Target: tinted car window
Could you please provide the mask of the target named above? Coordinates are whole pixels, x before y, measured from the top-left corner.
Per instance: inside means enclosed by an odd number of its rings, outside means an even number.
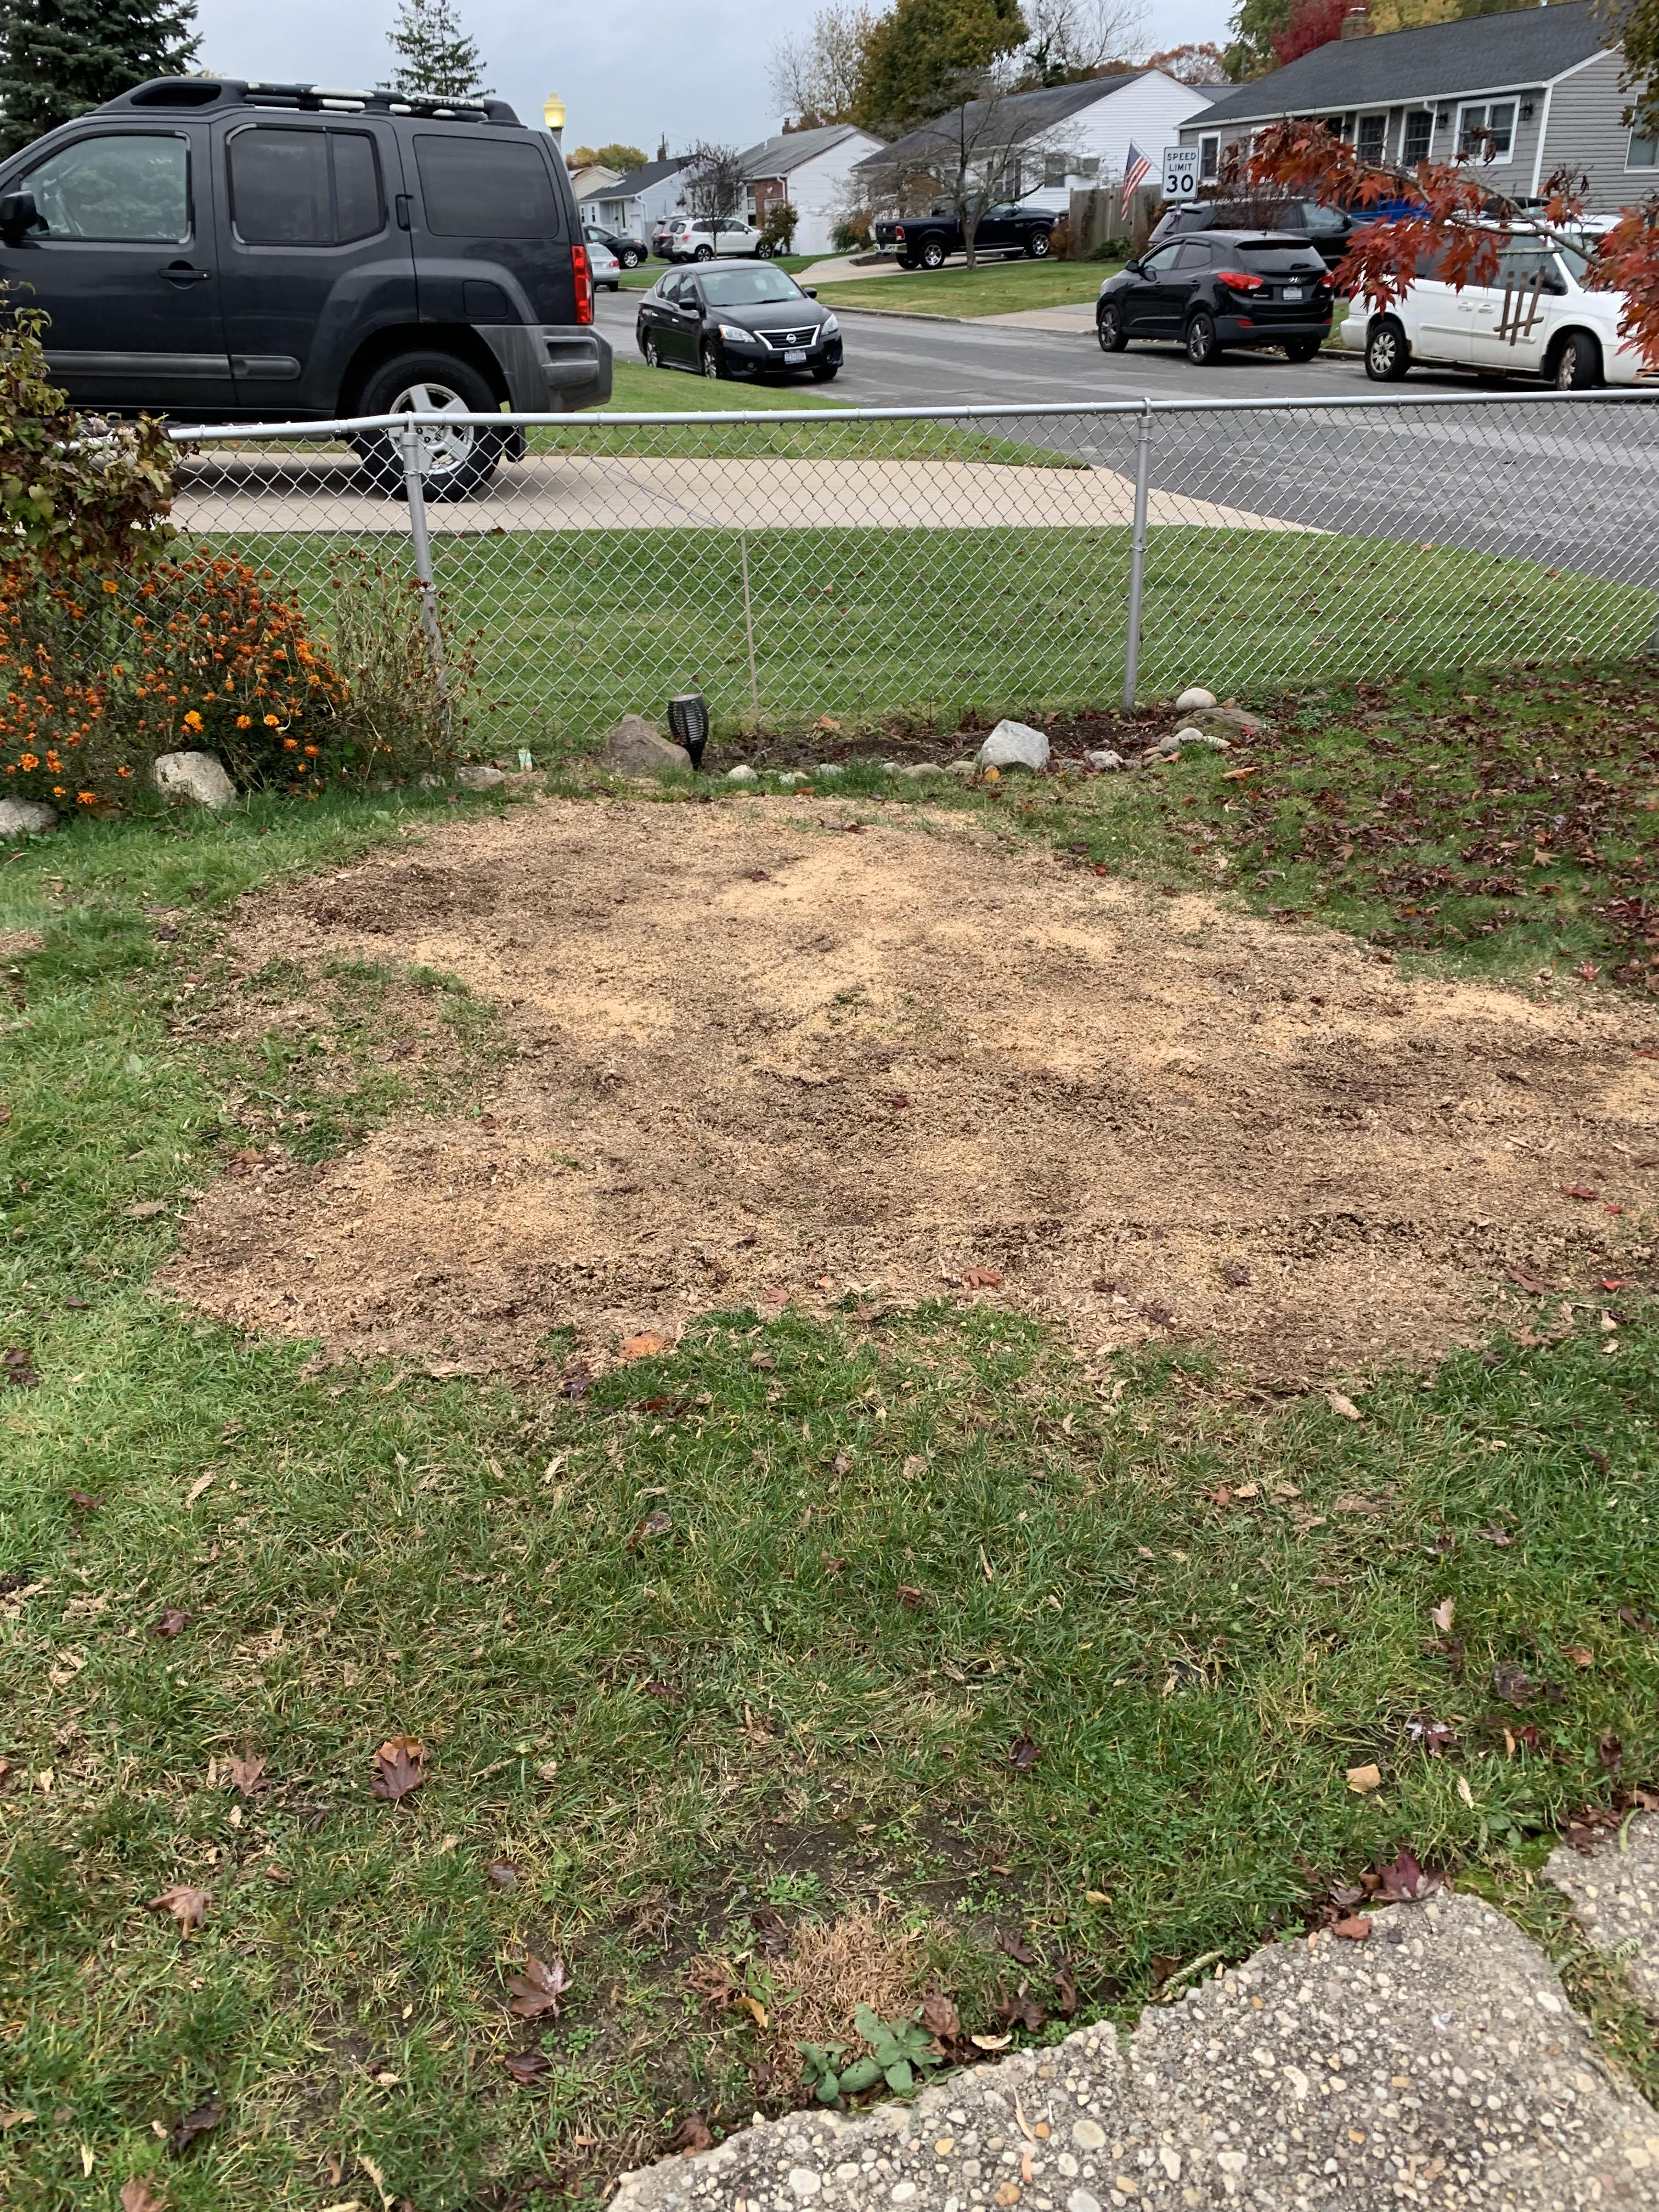
[[[511,239],[558,236],[561,228],[550,178],[538,149],[532,143],[491,141],[469,135],[416,134],[414,143],[428,230],[437,235]]]
[[[374,141],[364,134],[262,125],[236,133],[230,141],[228,151],[234,225],[240,238],[251,244],[328,246],[376,234],[384,224]]]
[[[1206,241],[1192,240],[1182,245],[1174,265],[1182,270],[1210,266],[1212,259],[1212,247]]]
[[[707,301],[714,306],[735,307],[789,301],[803,297],[799,288],[786,272],[763,265],[752,269],[722,270],[703,276],[702,288]]]
[[[80,140],[56,151],[18,180],[14,189],[32,191],[49,237],[175,243],[187,240],[190,234],[189,155],[185,142],[177,136],[154,134],[110,134]]]
[[[1165,273],[1173,267],[1179,247],[1173,246],[1166,246],[1146,256],[1141,264],[1144,273],[1156,275]]]
[[[1264,241],[1240,241],[1228,251],[1244,258],[1250,266],[1278,273],[1313,272],[1325,274],[1325,264],[1316,256],[1312,256],[1300,241],[1281,240]]]

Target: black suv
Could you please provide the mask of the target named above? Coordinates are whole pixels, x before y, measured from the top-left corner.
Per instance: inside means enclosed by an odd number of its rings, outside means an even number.
[[[1329,268],[1335,269],[1348,250],[1354,226],[1352,216],[1316,201],[1280,199],[1265,194],[1241,202],[1203,201],[1168,210],[1151,234],[1149,247],[1200,229],[1255,233],[1271,228],[1277,234],[1299,234],[1309,238]]]
[[[46,351],[54,376],[76,401],[112,414],[148,412],[197,421],[303,421],[406,411],[566,411],[602,404],[611,392],[611,348],[595,329],[588,256],[568,176],[550,137],[523,127],[503,101],[445,105],[396,95],[206,79],[155,79],[58,129],[0,164],[0,271],[13,304],[46,311]],[[514,437],[457,426],[425,440],[427,483],[435,492],[462,493],[486,478]]]
[[[1103,350],[1118,353],[1132,338],[1179,342],[1194,366],[1212,366],[1226,348],[1279,347],[1292,362],[1311,361],[1331,331],[1334,286],[1329,271],[1307,239],[1291,235],[1211,231],[1169,241],[1130,262],[1102,285],[1097,305],[1097,332]]]

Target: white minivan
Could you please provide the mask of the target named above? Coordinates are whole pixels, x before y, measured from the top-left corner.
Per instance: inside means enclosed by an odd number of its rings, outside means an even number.
[[[1619,335],[1624,294],[1584,288],[1585,256],[1540,239],[1513,238],[1503,246],[1494,282],[1457,289],[1422,275],[1389,310],[1370,311],[1362,296],[1352,299],[1340,335],[1345,349],[1363,352],[1368,377],[1376,381],[1399,380],[1414,362],[1540,375],[1562,390],[1633,384],[1656,378],[1636,345]]]

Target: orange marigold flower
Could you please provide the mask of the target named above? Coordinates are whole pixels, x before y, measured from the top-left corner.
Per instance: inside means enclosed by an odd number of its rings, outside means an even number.
[[[116,773],[121,778],[130,778],[133,771],[129,766],[122,765],[118,767]]]
[[[298,741],[292,738],[283,739],[284,748],[289,750],[297,750]]]
[[[264,718],[264,726],[272,728],[280,727],[280,718],[275,714],[267,713]]]
[[[311,758],[316,758],[319,755],[320,748],[314,744],[307,744],[304,749],[306,755]]]
[[[245,730],[251,726],[252,718],[246,714],[237,716],[235,726],[238,729]]]
[[[204,726],[202,716],[198,710],[191,709],[186,713],[184,718],[185,726],[191,731],[199,732]]]
[[[31,770],[40,765],[38,756],[29,752],[25,752],[20,756],[18,765],[26,770]]]
[[[95,803],[96,794],[89,791],[80,791],[76,795],[78,803],[84,805],[90,805]]]
[[[106,593],[112,595],[117,592],[118,586],[115,580],[112,579],[103,579],[101,588]]]

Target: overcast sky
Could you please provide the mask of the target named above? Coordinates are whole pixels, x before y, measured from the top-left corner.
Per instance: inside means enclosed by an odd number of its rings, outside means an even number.
[[[557,91],[569,111],[565,144],[632,142],[653,155],[660,136],[676,150],[699,137],[751,144],[777,128],[767,66],[776,38],[811,21],[816,0],[786,0],[759,9],[750,0],[589,0],[586,15],[520,0],[459,0],[462,19],[483,51],[487,83],[528,120],[538,120],[546,94]],[[395,13],[395,0],[365,0],[344,12],[335,0],[199,0],[203,66],[226,76],[361,86],[383,80],[391,58],[384,37]],[[1154,0],[1148,12],[1157,46],[1208,38],[1222,40],[1233,0]]]

